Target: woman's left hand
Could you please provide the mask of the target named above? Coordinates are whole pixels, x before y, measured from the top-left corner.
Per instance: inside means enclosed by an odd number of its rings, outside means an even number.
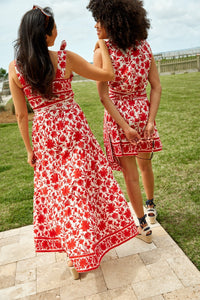
[[[132,128],[129,125],[129,128],[125,130],[124,131],[126,137],[130,143],[136,145],[139,141],[141,138],[141,137],[136,130]]]
[[[151,139],[153,138],[154,128],[154,122],[148,122],[144,131],[144,139]]]
[[[36,159],[33,151],[29,151],[31,152],[28,152],[28,161],[27,161],[31,167],[35,167],[36,163]]]

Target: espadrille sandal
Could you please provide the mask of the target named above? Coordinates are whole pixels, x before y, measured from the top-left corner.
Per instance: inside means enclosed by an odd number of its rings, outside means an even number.
[[[142,240],[147,243],[152,243],[152,232],[146,221],[146,216],[148,215],[144,215],[142,218],[138,218],[140,225],[139,227],[138,225],[138,230],[139,234],[136,237]]]

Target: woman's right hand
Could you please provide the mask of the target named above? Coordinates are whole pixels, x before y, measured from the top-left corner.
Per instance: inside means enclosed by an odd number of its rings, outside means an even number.
[[[104,40],[103,39],[99,39],[96,43],[94,50],[94,53],[99,47],[100,49],[100,42],[102,46],[103,44],[105,46],[106,45]]]
[[[33,151],[29,151],[31,152],[28,152],[28,160],[27,161],[31,167],[35,167],[36,163],[36,159]]]
[[[100,48],[99,43],[99,41],[97,41],[95,45],[94,52],[99,48]]]
[[[125,131],[124,129],[124,133],[126,137],[131,144],[136,145],[139,141],[141,138],[141,137],[136,130],[129,126]]]
[[[144,138],[147,139],[152,139],[153,137],[154,130],[155,126],[154,127],[154,122],[148,122],[144,131]]]

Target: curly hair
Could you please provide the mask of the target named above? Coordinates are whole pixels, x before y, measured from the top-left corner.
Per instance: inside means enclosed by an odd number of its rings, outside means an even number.
[[[18,33],[18,38],[15,43],[15,53],[16,63],[26,82],[30,84],[33,92],[37,92],[44,97],[48,98],[52,96],[52,82],[55,75],[55,71],[49,55],[48,49],[46,41],[46,33],[51,37],[54,24],[54,19],[53,14],[50,8],[47,7],[42,10],[52,16],[48,17],[48,23],[46,24],[47,19],[45,15],[38,9],[33,9],[27,12],[22,18]]]
[[[92,12],[93,18],[100,23],[105,28],[108,38],[121,49],[125,50],[131,46],[135,48],[138,42],[147,39],[148,34],[148,30],[150,27],[150,22],[147,17],[147,13],[143,6],[143,2],[139,0],[90,0],[87,9]]]

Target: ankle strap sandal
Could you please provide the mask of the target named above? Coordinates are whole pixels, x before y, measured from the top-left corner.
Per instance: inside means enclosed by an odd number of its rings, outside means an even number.
[[[145,214],[142,218],[138,218],[140,225],[139,227],[138,225],[138,230],[139,234],[136,237],[142,240],[147,243],[151,243],[152,241],[152,232],[146,221],[146,219],[147,215]]]
[[[156,205],[155,205],[153,201],[155,199],[149,199],[151,200],[147,200],[146,203],[147,213],[149,220],[150,224],[155,224],[156,222],[157,212],[155,208]]]

